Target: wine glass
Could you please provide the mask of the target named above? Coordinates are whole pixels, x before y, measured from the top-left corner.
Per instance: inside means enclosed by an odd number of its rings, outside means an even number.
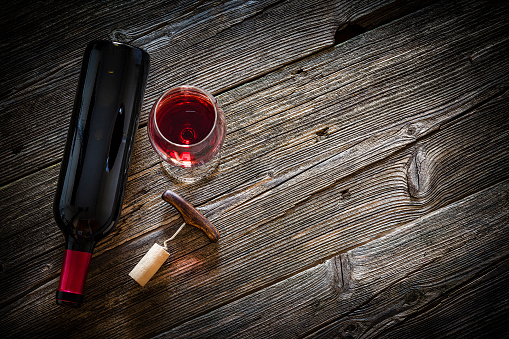
[[[187,85],[173,88],[162,94],[153,106],[148,120],[148,135],[152,146],[163,160],[162,165],[169,175],[176,180],[188,183],[195,182],[206,177],[213,172],[219,163],[220,151],[224,141],[226,130],[224,113],[214,97],[202,89]]]

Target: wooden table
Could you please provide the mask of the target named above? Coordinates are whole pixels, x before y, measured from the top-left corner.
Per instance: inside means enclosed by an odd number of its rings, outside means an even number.
[[[509,305],[509,134],[509,3],[502,1],[354,1],[264,0],[107,3],[96,1],[80,5],[62,1],[8,4],[2,15],[1,134],[0,337],[134,338],[139,337],[268,337],[407,338],[508,336]],[[91,263],[84,307],[68,310],[54,303],[65,242],[53,219],[51,208],[84,49],[88,41],[99,38],[114,39],[144,48],[151,54],[152,62],[120,223],[97,247]],[[166,177],[147,139],[146,125],[150,107],[164,90],[180,84],[194,84],[215,94],[225,110],[228,131],[219,169],[208,181],[192,184],[177,184]],[[223,238],[213,245],[200,230],[188,226],[169,247],[171,257],[143,289],[127,275],[154,242],[162,243],[182,223],[177,211],[160,199],[161,193],[168,188],[183,196],[214,223]]]

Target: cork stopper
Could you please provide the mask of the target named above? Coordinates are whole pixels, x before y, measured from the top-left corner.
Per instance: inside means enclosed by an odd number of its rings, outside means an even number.
[[[140,261],[133,269],[129,274],[135,281],[143,287],[159,269],[169,256],[169,253],[161,246],[155,243]]]

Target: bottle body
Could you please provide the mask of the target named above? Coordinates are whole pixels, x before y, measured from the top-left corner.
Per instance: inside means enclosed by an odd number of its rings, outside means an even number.
[[[90,258],[96,243],[111,231],[117,223],[120,213],[130,160],[133,148],[149,66],[149,57],[147,53],[135,47],[109,41],[93,41],[87,47],[85,52],[59,178],[53,208],[55,219],[66,239],[66,246],[60,282],[57,292],[57,303],[76,307],[80,305],[83,299],[83,289]]]

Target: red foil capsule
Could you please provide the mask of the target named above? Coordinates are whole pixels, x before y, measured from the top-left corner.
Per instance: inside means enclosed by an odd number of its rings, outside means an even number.
[[[83,295],[83,292],[91,256],[91,253],[71,250],[66,249],[60,277],[60,283],[58,289],[58,291]]]

